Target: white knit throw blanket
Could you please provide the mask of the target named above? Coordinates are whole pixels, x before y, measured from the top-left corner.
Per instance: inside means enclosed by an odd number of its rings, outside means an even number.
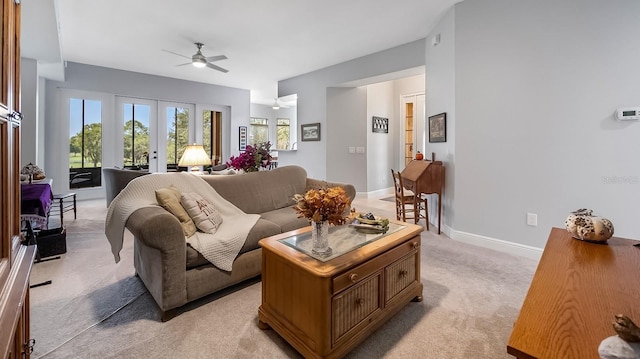
[[[105,234],[111,245],[112,252],[117,263],[120,259],[120,252],[122,248],[124,231],[127,219],[136,210],[143,207],[158,206],[155,195],[155,190],[173,185],[183,192],[195,192],[211,202],[219,211],[223,220],[215,234],[210,234],[198,232],[185,240],[215,266],[226,271],[231,271],[233,262],[241,249],[249,232],[261,216],[257,214],[247,214],[218,194],[208,183],[198,176],[185,172],[177,173],[157,173],[135,178],[116,196],[109,206],[105,224]]]

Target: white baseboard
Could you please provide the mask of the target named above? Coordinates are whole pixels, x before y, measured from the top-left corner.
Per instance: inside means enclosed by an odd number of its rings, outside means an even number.
[[[367,192],[357,192],[356,195],[357,198],[377,198],[389,196],[394,194],[394,189],[395,188],[391,187],[390,188],[386,188],[378,190]]]
[[[447,226],[443,226],[443,232],[450,238],[454,240],[469,244],[491,249],[540,261],[543,249],[493,238],[460,231],[453,230]]]

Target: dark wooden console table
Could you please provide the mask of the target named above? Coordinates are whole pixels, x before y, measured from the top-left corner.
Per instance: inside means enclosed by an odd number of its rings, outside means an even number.
[[[615,314],[624,314],[630,317],[636,324],[640,324],[640,248],[632,245],[640,242],[616,237],[610,239],[607,244],[596,244],[573,239],[565,229],[553,228],[507,345],[507,352],[518,358],[564,358],[599,359],[598,346],[603,339],[616,334],[612,326]]]

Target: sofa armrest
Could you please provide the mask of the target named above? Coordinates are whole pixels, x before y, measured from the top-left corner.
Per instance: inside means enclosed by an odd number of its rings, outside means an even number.
[[[163,312],[181,306],[187,302],[186,275],[186,242],[181,225],[176,217],[161,207],[143,207],[133,212],[127,221],[126,226],[135,238],[134,262],[137,274],[141,278]]]
[[[147,246],[157,249],[163,252],[176,252],[175,255],[186,258],[186,241],[179,220],[173,215],[161,207],[143,207],[133,212],[129,217],[126,223],[126,227],[130,230],[133,235],[140,240]],[[186,266],[186,259],[184,261]]]
[[[330,182],[322,180],[319,180],[311,178],[307,178],[306,185],[306,190],[315,189],[326,188],[338,186],[342,187],[345,191],[350,200],[353,201],[356,195],[356,191],[354,186],[350,184],[337,182]]]

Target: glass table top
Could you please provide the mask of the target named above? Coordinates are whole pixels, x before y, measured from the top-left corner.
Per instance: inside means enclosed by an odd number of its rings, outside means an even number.
[[[291,236],[278,241],[289,246],[321,262],[326,262],[332,259],[380,239],[381,239],[406,227],[395,223],[389,223],[389,230],[385,233],[378,233],[372,234],[360,232],[354,227],[346,225],[329,227],[329,236],[328,238],[329,246],[332,250],[329,255],[320,255],[312,252],[311,231],[298,235]]]

